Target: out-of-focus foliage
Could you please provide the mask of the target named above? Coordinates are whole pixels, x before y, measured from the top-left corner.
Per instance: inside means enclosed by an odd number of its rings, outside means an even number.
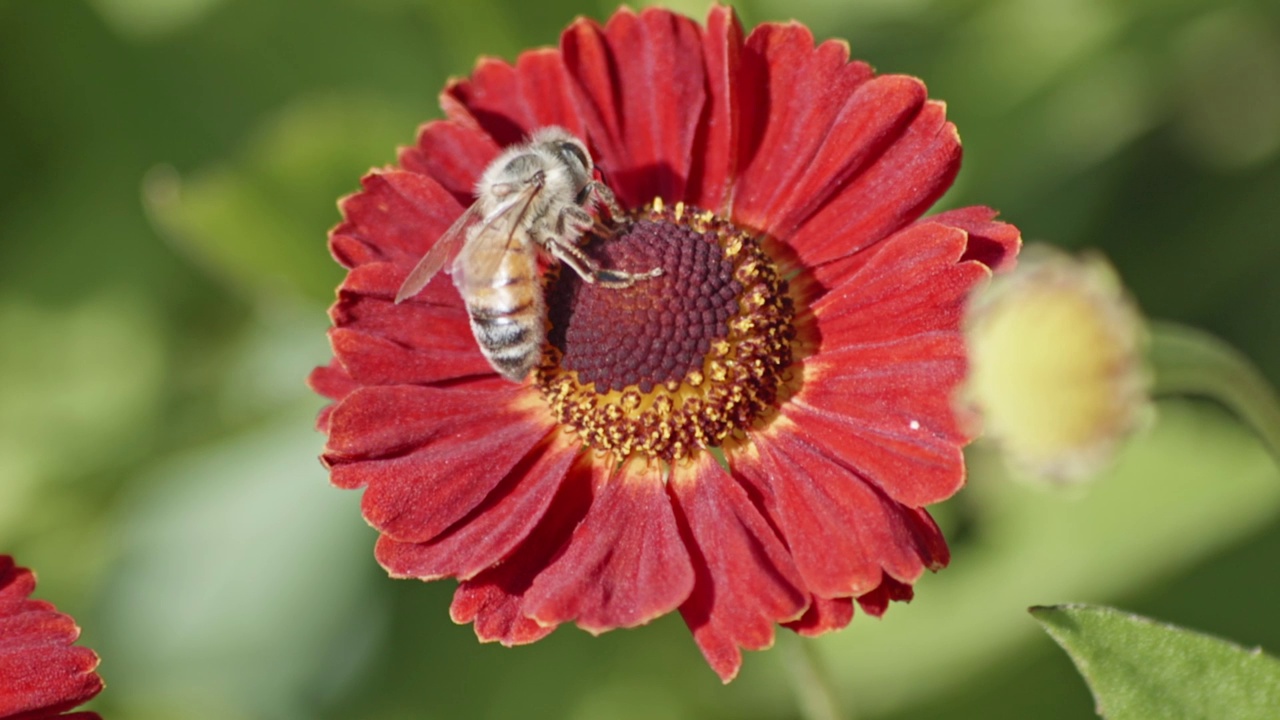
[[[203,267],[244,292],[301,294],[320,303],[329,300],[343,273],[326,253],[316,253],[313,219],[332,211],[334,199],[351,191],[353,167],[385,155],[401,141],[404,128],[413,126],[413,116],[380,105],[377,99],[337,95],[321,98],[302,98],[275,114],[237,157],[201,171],[185,182],[173,168],[159,165],[144,178],[144,200],[161,233]]]
[[[512,58],[521,48],[550,44],[576,14],[606,17],[614,3],[399,0],[0,0],[0,548],[41,571],[41,592],[79,620],[109,686],[93,705],[108,716],[138,718],[784,718],[796,715],[779,653],[751,653],[737,682],[721,688],[676,617],[597,639],[567,627],[529,648],[482,646],[447,618],[451,586],[388,580],[375,565],[355,494],[330,489],[315,459],[322,441],[308,426],[320,404],[302,385],[309,367],[327,361],[324,309],[341,272],[326,258],[325,231],[339,220],[334,201],[413,139],[418,122],[437,116],[436,96],[449,75],[466,74],[481,53]],[[947,204],[992,204],[1031,238],[1104,251],[1147,314],[1205,327],[1250,355],[1273,384],[1280,376],[1280,25],[1280,7],[1269,0],[788,0],[756,0],[738,7],[746,24],[796,17],[822,38],[840,37],[881,71],[917,74],[944,100],[965,141],[965,167]],[[992,457],[974,453],[969,488],[936,512],[953,542],[953,567],[919,584],[916,601],[818,642],[841,696],[865,718],[1089,717],[1089,692],[1022,610],[1029,605],[1076,601],[1114,604],[1251,645],[1280,649],[1280,578],[1270,571],[1280,550],[1280,480],[1256,441],[1222,410],[1202,403],[1161,403],[1154,427],[1127,450],[1112,474],[1069,496],[1009,483]],[[683,1],[674,6],[701,17],[707,4]]]

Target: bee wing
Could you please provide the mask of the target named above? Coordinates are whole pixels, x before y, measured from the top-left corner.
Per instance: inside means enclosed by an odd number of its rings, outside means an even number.
[[[455,265],[455,271],[466,269],[469,276],[485,279],[493,278],[497,274],[504,258],[517,241],[515,236],[525,227],[525,219],[533,200],[542,188],[541,184],[530,184],[506,199],[487,215],[470,236],[473,240],[463,252],[479,254],[484,263],[478,265],[474,263],[459,263]],[[468,280],[455,274],[455,284],[464,285]],[[480,252],[501,245],[501,252]]]
[[[508,244],[538,188],[532,186],[506,199],[487,215],[481,216],[479,202],[472,204],[441,236],[416,265],[403,282],[394,300],[397,304],[419,293],[443,267],[457,256],[468,237],[483,237],[513,211],[518,209],[511,227],[511,235],[507,239]]]
[[[399,289],[395,298],[397,304],[415,295],[423,289],[445,264],[456,256],[470,227],[481,219],[478,202],[470,206],[444,233],[420,260],[406,278]]]

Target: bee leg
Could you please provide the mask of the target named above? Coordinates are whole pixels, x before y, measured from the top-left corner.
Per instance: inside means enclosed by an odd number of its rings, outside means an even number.
[[[584,245],[589,239],[587,230],[594,230],[594,233],[603,237],[608,237],[612,235],[612,229],[607,228],[587,211],[577,206],[569,206],[562,211],[557,221],[556,230],[559,237],[574,237],[574,241],[579,245]],[[567,231],[573,230],[572,234]]]
[[[597,180],[593,180],[586,186],[591,196],[599,203],[604,204],[615,221],[620,221],[625,217],[625,213],[618,202],[614,193],[606,184]]]
[[[597,268],[596,280],[601,287],[612,289],[620,289],[632,286],[637,282],[661,276],[663,272],[662,267],[656,267],[644,273],[632,273],[619,270]]]
[[[562,210],[557,223],[557,231],[563,236],[572,236],[578,245],[586,245],[592,237],[609,238],[614,236],[617,230],[617,224],[607,224],[601,219],[592,215],[584,209],[576,206],[570,206]],[[567,230],[574,230],[571,235]]]
[[[589,197],[593,199],[595,204],[603,204],[608,211],[613,225],[629,222],[623,209],[618,202],[615,195],[609,186],[598,180],[592,180],[586,187]],[[613,226],[607,226],[597,219],[594,223],[599,233],[606,237],[613,235]]]
[[[663,274],[662,268],[655,268],[645,273],[635,273],[601,268],[599,264],[589,257],[578,247],[558,237],[546,237],[543,243],[554,257],[574,270],[584,281],[594,284],[598,283],[602,287],[613,289],[627,288],[638,281],[653,278]]]

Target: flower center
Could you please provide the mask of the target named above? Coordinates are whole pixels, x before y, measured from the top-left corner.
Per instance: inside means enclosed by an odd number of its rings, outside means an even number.
[[[551,327],[541,366],[535,370],[534,379],[559,422],[574,429],[588,446],[623,458],[636,452],[671,462],[689,457],[699,448],[719,446],[733,433],[740,434],[775,405],[785,369],[791,364],[794,308],[785,282],[760,247],[757,238],[713,214],[678,204],[668,207],[660,199],[634,214],[633,222],[608,239],[590,246],[602,266],[636,273],[660,266],[664,274],[619,289],[586,283],[574,272],[561,272],[551,282],[548,299]]]

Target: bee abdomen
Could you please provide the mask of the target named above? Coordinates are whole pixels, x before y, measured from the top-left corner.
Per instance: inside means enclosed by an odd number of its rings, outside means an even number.
[[[476,304],[467,304],[473,333],[483,353],[495,369],[506,378],[516,381],[522,380],[539,361],[545,336],[545,329],[542,319],[543,314],[533,300],[512,304],[497,304],[487,307]]]

